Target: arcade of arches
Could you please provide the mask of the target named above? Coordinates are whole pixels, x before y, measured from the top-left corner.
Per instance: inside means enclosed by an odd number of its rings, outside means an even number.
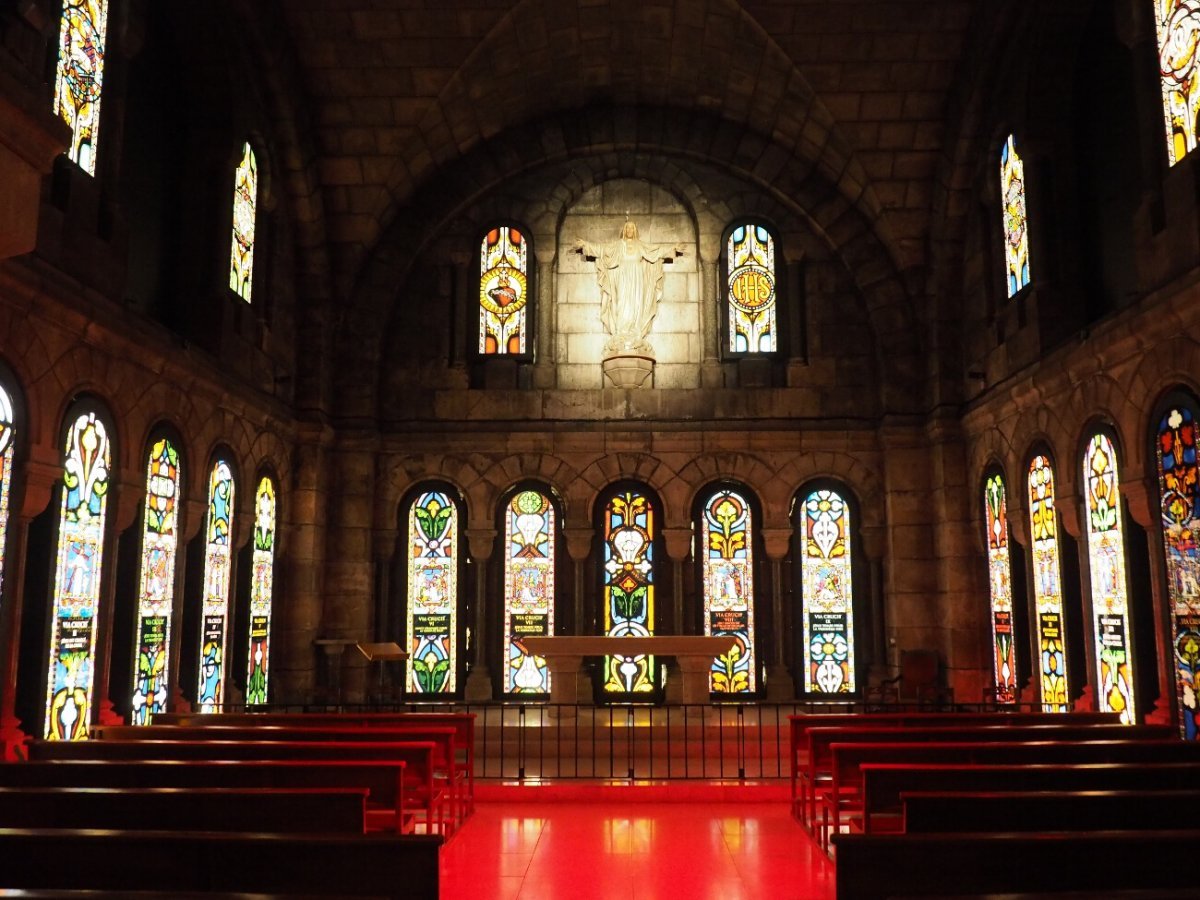
[[[712,689],[764,700],[863,695],[896,674],[904,651],[932,651],[956,697],[1120,710],[1128,720],[1172,721],[1194,736],[1192,673],[1200,664],[1195,417],[1200,414],[1200,165],[1196,129],[1195,3],[1141,0],[929,2],[443,0],[145,3],[140,0],[0,3],[0,683],[3,738],[83,736],[90,721],[143,719],[153,710],[365,699],[378,689],[374,670],[342,643],[397,640],[411,657],[383,686],[393,696],[447,695],[477,701],[547,693],[547,670],[520,642],[526,634],[730,634],[738,649],[713,663]],[[597,697],[657,692],[662,683],[650,660],[618,658],[596,674]]]

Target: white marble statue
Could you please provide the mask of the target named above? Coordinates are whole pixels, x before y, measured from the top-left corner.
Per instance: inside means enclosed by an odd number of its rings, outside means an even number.
[[[636,224],[627,220],[622,227],[620,239],[604,244],[592,244],[581,239],[575,241],[575,250],[586,258],[595,260],[597,279],[601,294],[601,321],[609,336],[604,347],[607,355],[643,355],[653,357],[653,349],[647,339],[662,293],[663,263],[672,261],[684,252],[681,246],[650,245],[640,241]]]

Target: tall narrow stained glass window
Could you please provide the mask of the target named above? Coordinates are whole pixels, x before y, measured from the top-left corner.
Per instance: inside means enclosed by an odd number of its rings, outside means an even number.
[[[1154,0],[1163,110],[1169,163],[1172,167],[1197,145],[1197,124],[1200,107],[1200,5],[1194,0]]]
[[[147,725],[154,714],[166,712],[168,698],[171,618],[175,589],[175,566],[178,537],[178,505],[180,478],[179,452],[168,438],[161,438],[153,443],[148,459],[143,531],[139,603],[137,620],[133,692],[131,703],[131,724]]]
[[[250,143],[245,142],[242,158],[235,171],[232,224],[232,240],[229,287],[245,301],[250,303],[253,276],[258,190],[258,177],[256,157]]]
[[[256,492],[254,533],[253,539],[246,705],[262,705],[268,702],[269,651],[274,579],[274,552],[276,529],[276,495],[274,483],[270,477],[265,476],[260,479]]]
[[[14,407],[12,399],[4,388],[0,386],[0,598],[3,597],[3,580],[7,542],[7,527],[9,515],[9,502],[15,450],[15,432]]]
[[[506,661],[504,691],[510,694],[547,694],[550,689],[550,675],[545,659],[528,652],[523,642],[526,637],[552,635],[554,631],[556,524],[555,509],[549,497],[536,490],[523,490],[514,495],[506,507],[505,606],[503,643]]]
[[[102,581],[101,574],[107,498],[110,485],[111,445],[105,426],[92,412],[79,415],[69,428],[66,439],[48,671],[44,738],[51,740],[86,740],[92,702],[97,619]]]
[[[1034,585],[1038,620],[1038,635],[1041,660],[1040,684],[1043,712],[1068,712],[1068,688],[1061,588],[1061,575],[1053,468],[1049,458],[1038,454],[1031,462],[1028,478]]]
[[[1016,703],[1016,666],[1012,611],[1011,570],[1009,551],[1006,492],[1003,476],[995,474],[987,478],[985,485],[985,502],[987,526],[989,582],[992,620],[994,675],[997,703]]]
[[[802,506],[801,550],[803,614],[804,687],[805,693],[851,693],[856,691],[850,522],[848,505],[842,496],[833,490],[817,490],[806,496]]]
[[[226,654],[228,639],[228,602],[230,586],[235,485],[231,467],[225,460],[216,460],[210,474],[203,590],[198,693],[200,713],[217,712],[223,699],[223,688],[227,673]]]
[[[609,636],[649,636],[655,632],[654,564],[655,512],[649,499],[638,491],[630,489],[617,492],[606,504],[604,516],[604,564],[605,634]],[[633,694],[650,692],[656,687],[655,658],[647,655],[605,657],[604,692]]]
[[[510,226],[500,226],[489,231],[482,240],[480,263],[479,321],[479,353],[487,355],[518,355],[528,353],[528,283],[527,242],[520,230]]]
[[[453,693],[456,689],[457,656],[456,652],[458,581],[458,532],[457,509],[449,494],[436,490],[422,492],[410,507],[408,519],[409,551],[408,628],[409,641],[408,691],[419,694]]]
[[[710,690],[714,693],[751,693],[757,689],[756,661],[754,655],[755,642],[753,564],[753,522],[751,509],[746,499],[735,490],[722,488],[712,494],[703,507],[700,523],[704,602],[704,626],[706,635],[734,638],[735,643],[729,652],[714,659],[710,677]]]
[[[734,353],[775,352],[778,348],[775,255],[774,239],[764,227],[747,224],[736,226],[730,234],[727,245],[728,283],[729,350]]]
[[[1009,135],[1001,151],[1000,175],[1007,290],[1007,295],[1011,298],[1030,282],[1029,243],[1025,173],[1023,161],[1017,152],[1013,135]]]
[[[1100,711],[1119,713],[1123,724],[1135,724],[1134,671],[1127,589],[1124,542],[1118,485],[1118,463],[1115,448],[1106,434],[1096,433],[1088,444],[1083,457],[1083,482],[1085,489],[1093,622],[1099,689],[1097,693]]]
[[[71,129],[71,139],[66,155],[90,175],[94,175],[98,138],[105,57],[108,1],[104,0],[65,0],[61,19],[53,110]]]
[[[1200,673],[1200,468],[1197,461],[1195,401],[1170,406],[1158,424],[1156,451],[1161,503],[1161,513],[1178,695],[1183,736],[1188,740],[1200,740],[1200,705],[1198,677]]]

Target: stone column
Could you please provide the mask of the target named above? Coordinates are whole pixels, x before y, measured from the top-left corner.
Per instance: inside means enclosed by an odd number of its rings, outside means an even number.
[[[1165,557],[1157,476],[1152,476],[1142,480],[1121,480],[1119,490],[1126,503],[1130,518],[1147,531],[1149,548],[1153,558],[1149,567],[1155,627],[1155,648],[1158,661],[1157,674],[1159,701],[1153,708],[1137,697],[1142,706],[1142,714],[1147,724],[1165,724],[1171,721],[1179,721],[1176,705],[1178,701],[1174,662],[1174,636],[1172,626],[1170,593],[1164,566],[1157,564],[1156,559]]]
[[[884,600],[884,585],[886,576],[882,560],[890,536],[884,526],[865,526],[860,529],[859,542],[869,573],[869,593],[867,605],[873,624],[871,647],[876,666],[883,666],[885,676],[889,674],[892,662],[891,653],[895,648],[895,639],[885,635],[886,610]],[[856,680],[861,690],[866,690],[870,672],[858,671]],[[895,661],[898,666],[899,661],[897,656]]]
[[[113,622],[117,603],[116,592],[117,554],[122,541],[134,541],[140,545],[141,537],[136,527],[144,502],[145,483],[141,481],[132,481],[125,477],[118,483],[108,502],[108,534],[104,537],[102,580],[96,627],[93,692],[94,720],[97,724],[112,725],[123,724],[123,717],[114,710],[110,681],[111,673]],[[138,599],[135,595],[133,615],[136,613]]]
[[[570,525],[563,528],[567,551],[573,563],[574,574],[573,593],[574,633],[578,635],[589,635],[597,632],[597,625],[586,609],[586,585],[587,565],[594,539],[594,529],[589,525]]]
[[[718,388],[723,386],[723,373],[720,361],[720,315],[722,307],[721,300],[723,293],[720,281],[720,236],[715,235],[701,235],[698,242],[700,279],[699,308],[701,332],[701,386],[705,388]]]
[[[451,298],[449,341],[447,353],[451,374],[457,373],[457,380],[452,377],[451,382],[458,381],[454,386],[466,388],[468,384],[467,370],[478,335],[472,333],[470,311],[472,298],[472,286],[478,281],[470,279],[470,264],[473,258],[470,253],[458,251],[449,253],[449,263],[443,276],[448,283],[444,285],[447,296]]]
[[[475,660],[468,675],[464,690],[465,701],[472,703],[487,702],[493,698],[493,687],[488,664],[489,650],[487,631],[487,577],[488,563],[492,555],[497,531],[493,528],[483,528],[473,527],[466,530],[470,560],[475,570],[474,589],[473,644],[475,648]]]
[[[763,548],[771,571],[771,598],[772,636],[766,682],[768,700],[774,702],[788,702],[795,699],[795,680],[785,661],[785,638],[786,630],[783,603],[783,565],[791,546],[792,528],[762,528],[760,532]]]
[[[691,556],[692,531],[690,527],[667,527],[662,530],[667,556],[672,561],[673,587],[672,601],[673,627],[671,633],[680,635],[688,633],[685,617],[684,602],[684,566]],[[703,634],[703,623],[697,633]],[[656,633],[664,633],[660,628],[656,628]]]
[[[192,640],[194,636],[188,635],[184,626],[184,611],[189,600],[185,595],[184,588],[187,583],[188,546],[206,527],[208,508],[207,502],[200,499],[183,501],[181,512],[179,539],[176,557],[176,578],[175,597],[172,606],[172,619],[168,666],[168,690],[170,694],[168,710],[172,712],[193,712],[193,705],[190,698],[195,696],[194,692],[198,674],[195,670],[187,673],[181,670],[181,653],[184,642]],[[202,478],[201,482],[207,487],[207,480]]]
[[[533,386],[538,389],[552,389],[556,384],[557,369],[556,338],[556,305],[555,258],[553,235],[537,237],[535,254],[536,260],[536,338],[535,363],[533,369]]]

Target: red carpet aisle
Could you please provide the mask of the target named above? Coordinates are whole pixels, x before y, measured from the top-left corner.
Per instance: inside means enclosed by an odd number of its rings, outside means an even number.
[[[789,815],[787,803],[620,803],[604,802],[555,802],[481,803],[471,821],[442,851],[442,900],[737,900],[831,900],[835,896],[833,867]]]

